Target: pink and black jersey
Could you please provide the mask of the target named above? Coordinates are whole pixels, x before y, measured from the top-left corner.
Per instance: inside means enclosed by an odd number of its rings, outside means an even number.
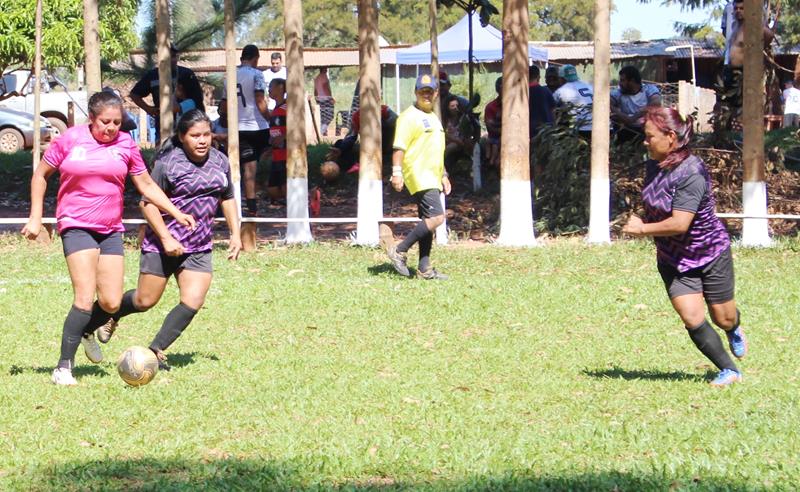
[[[152,177],[179,210],[194,217],[197,225],[193,231],[177,222],[173,217],[162,214],[168,229],[173,237],[182,244],[186,253],[204,252],[212,250],[213,224],[218,205],[222,200],[234,199],[234,189],[231,181],[229,164],[226,156],[212,147],[205,162],[198,164],[188,159],[183,149],[176,147],[159,156],[155,162]],[[149,226],[142,244],[142,251],[163,253],[163,247]]]
[[[138,175],[147,171],[138,147],[128,133],[120,132],[112,142],[100,143],[92,136],[88,124],[70,128],[51,143],[44,155],[44,162],[59,171],[60,183],[56,215],[59,233],[70,228],[82,228],[103,234],[125,231],[122,223],[123,195],[127,174]]]
[[[287,157],[286,142],[286,135],[287,105],[285,102],[274,109],[270,114],[269,122],[270,136],[273,142],[278,142],[278,144],[272,143],[272,161],[285,162]]]
[[[652,160],[647,162],[647,175],[642,195],[645,211],[644,223],[655,223],[671,217],[673,209],[682,210],[694,213],[694,218],[687,232],[679,235],[654,238],[657,250],[657,262],[672,266],[681,272],[704,266],[715,259],[730,246],[730,238],[724,226],[715,213],[715,202],[710,177],[702,160],[696,156],[691,155],[672,169],[659,169],[657,162]]]

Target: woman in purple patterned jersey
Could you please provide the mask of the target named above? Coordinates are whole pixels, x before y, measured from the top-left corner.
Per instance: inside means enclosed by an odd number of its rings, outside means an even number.
[[[220,203],[230,231],[228,259],[237,260],[241,247],[241,243],[237,210],[227,157],[212,146],[211,122],[204,112],[195,108],[184,114],[179,121],[176,134],[168,145],[157,154],[152,174],[153,178],[177,208],[193,215],[198,223],[193,231],[179,227],[175,220],[167,220],[153,204],[143,199],[140,205],[149,225],[142,243],[138,284],[136,289],[127,291],[123,296],[120,310],[97,330],[98,339],[104,343],[108,342],[120,318],[132,313],[146,311],[159,302],[170,276],[175,275],[180,292],[180,302],[167,315],[159,331],[149,346],[158,357],[162,368],[166,367],[164,351],[180,336],[203,304],[212,280],[212,246],[214,217]]]
[[[747,343],[743,329],[739,326],[739,314],[734,298],[734,276],[729,237],[724,226],[715,214],[715,202],[710,177],[703,161],[691,153],[690,144],[693,134],[693,121],[670,108],[652,107],[645,114],[645,145],[651,158],[646,164],[647,170],[642,196],[645,211],[643,219],[633,214],[623,229],[624,233],[637,237],[653,236],[657,250],[657,265],[674,309],[682,319],[690,337],[699,350],[720,369],[720,374],[710,384],[722,387],[741,381],[741,373],[724,348],[720,337],[705,317],[706,305],[714,323],[725,331],[732,354],[740,360],[747,354]]]

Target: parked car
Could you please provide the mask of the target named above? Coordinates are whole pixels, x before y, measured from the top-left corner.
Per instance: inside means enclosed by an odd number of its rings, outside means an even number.
[[[30,113],[15,110],[0,106],[0,153],[12,153],[27,149],[32,149],[34,141],[34,115]],[[40,130],[42,147],[46,146],[50,140],[53,127],[45,117],[40,117]]]
[[[69,120],[70,106],[73,106],[74,124],[84,123],[88,117],[88,96],[86,90],[74,91],[68,91],[65,84],[54,75],[45,71],[41,76],[40,112],[42,116],[48,119],[53,127],[54,138],[67,129]],[[33,113],[34,103],[34,91],[30,70],[20,70],[4,73],[0,82],[0,94],[15,91],[18,95],[4,99],[2,105],[8,108]]]

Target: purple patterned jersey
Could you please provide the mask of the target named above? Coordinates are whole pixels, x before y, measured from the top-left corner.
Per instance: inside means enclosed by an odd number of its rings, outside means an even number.
[[[203,252],[212,250],[212,228],[218,206],[221,201],[234,198],[234,191],[230,176],[230,167],[226,156],[212,147],[205,162],[197,164],[189,160],[184,151],[179,148],[173,148],[157,158],[153,168],[152,177],[179,210],[194,217],[197,224],[194,232],[180,224],[172,217],[162,213],[165,223],[173,237],[182,244],[186,253]],[[147,227],[141,250],[149,252],[163,252],[162,245],[150,227]]]
[[[704,191],[699,201],[695,215],[686,233],[678,235],[654,238],[657,250],[657,261],[672,266],[681,272],[706,265],[715,259],[731,245],[727,231],[715,213],[715,202],[710,177],[702,160],[696,156],[691,155],[672,169],[659,169],[656,161],[647,161],[647,176],[642,194],[645,211],[644,223],[659,223],[672,215],[674,198],[677,190],[687,181],[699,175],[705,183]]]

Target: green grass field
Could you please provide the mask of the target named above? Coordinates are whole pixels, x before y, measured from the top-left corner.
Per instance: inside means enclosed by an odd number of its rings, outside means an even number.
[[[439,283],[397,278],[378,250],[322,244],[299,247],[266,247],[228,264],[221,249],[215,253],[216,276],[205,307],[170,351],[171,373],[160,373],[150,385],[138,389],[125,386],[112,363],[127,345],[147,345],[178,296],[173,284],[153,311],[126,318],[105,350],[108,361],[92,366],[79,351],[76,388],[54,387],[48,377],[58,357],[61,325],[71,302],[71,288],[58,241],[49,247],[29,246],[16,236],[0,236],[0,409],[0,490],[521,490],[795,490],[800,483],[799,384],[800,242],[786,239],[770,250],[734,249],[738,298],[752,353],[742,364],[744,383],[720,391],[705,384],[713,369],[691,343],[668,302],[655,269],[652,242],[624,242],[601,248],[565,240],[528,250],[457,246],[434,247],[434,263],[452,279]],[[126,287],[135,283],[139,254],[131,248],[126,257]]]

